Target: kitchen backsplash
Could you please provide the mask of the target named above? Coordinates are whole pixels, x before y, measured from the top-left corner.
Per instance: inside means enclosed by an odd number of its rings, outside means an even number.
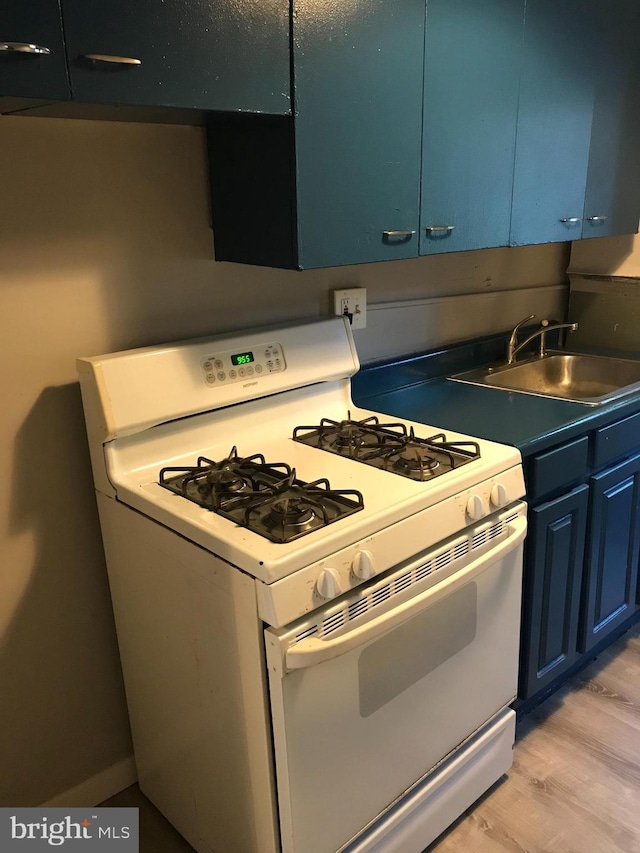
[[[510,329],[525,316],[533,313],[540,319],[563,320],[566,312],[567,290],[565,284],[516,290],[369,304],[367,312],[367,329],[353,331],[360,361],[364,364],[434,349],[457,342]]]

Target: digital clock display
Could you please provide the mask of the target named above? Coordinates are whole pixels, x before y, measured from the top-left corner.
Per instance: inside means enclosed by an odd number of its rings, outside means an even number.
[[[254,356],[252,352],[246,352],[238,354],[231,355],[231,363],[235,366],[241,366],[249,364],[254,361]]]

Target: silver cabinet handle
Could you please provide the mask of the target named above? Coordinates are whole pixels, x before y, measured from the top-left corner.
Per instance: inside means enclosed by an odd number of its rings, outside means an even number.
[[[412,236],[416,233],[415,230],[407,229],[401,230],[387,230],[383,231],[383,236],[388,237],[393,237]]]
[[[587,217],[587,221],[592,222],[603,222],[608,218],[605,216],[599,215],[601,216],[593,216]]]
[[[562,218],[561,217],[560,222],[568,224],[573,224],[578,223],[582,221],[580,217],[572,217],[570,218]]]
[[[90,53],[92,54],[85,54],[84,58],[92,61],[129,66],[139,66],[142,64],[141,60],[136,58],[112,55]]]
[[[425,230],[428,232],[450,232],[455,229],[455,225],[435,225],[433,226],[425,226]]]
[[[5,52],[14,52],[27,54],[48,55],[52,52],[49,48],[30,43],[16,42],[0,42],[0,51]]]

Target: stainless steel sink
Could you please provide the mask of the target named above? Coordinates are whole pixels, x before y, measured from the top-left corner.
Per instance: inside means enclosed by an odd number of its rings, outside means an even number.
[[[503,364],[480,368],[454,375],[448,378],[458,381],[540,396],[555,398],[592,405],[599,405],[612,399],[640,390],[640,362],[632,360],[581,354],[550,352],[543,357],[538,357],[511,364]]]

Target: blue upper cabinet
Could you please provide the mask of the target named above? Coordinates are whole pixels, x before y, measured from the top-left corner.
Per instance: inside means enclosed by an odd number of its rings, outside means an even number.
[[[509,237],[519,78],[525,7],[524,0],[428,0],[426,30],[420,248],[420,254],[427,254],[508,245]]]
[[[0,11],[0,111],[39,114],[208,123],[216,258],[279,267],[312,268],[407,258],[452,251],[568,240],[636,231],[640,206],[640,4],[636,0],[380,0],[32,0],[5,0]]]
[[[296,0],[293,19],[293,83],[294,111],[293,117],[222,115],[210,116],[208,136],[216,258],[260,265],[304,269],[417,257],[418,247],[425,1],[405,0],[400,5],[384,0],[341,0],[320,3],[315,0]]]
[[[315,0],[296,0],[293,21],[294,94],[295,106],[295,180],[296,184],[298,265],[303,268],[417,257],[419,209],[425,0],[404,0],[400,5],[386,0],[336,0],[320,3]]]
[[[598,23],[599,41],[598,51],[593,58],[595,73],[595,97],[582,231],[582,238],[630,233],[637,231],[640,212],[640,53],[637,44],[640,27],[640,4],[635,0],[610,0],[599,8],[600,19]]]
[[[64,100],[70,98],[59,3],[55,0],[31,0],[27,3],[16,0],[5,0],[0,6],[0,111],[15,110],[32,106],[34,101]]]
[[[636,228],[640,181],[633,183],[640,151],[636,103],[639,53],[633,43],[640,28],[634,0],[614,0],[615,9],[596,0],[409,0],[397,5],[386,0],[295,0],[292,21],[293,116],[283,117],[211,117],[209,137],[216,258],[223,260],[297,268],[312,268],[371,262],[468,249],[573,240],[587,234],[622,233]]]
[[[289,0],[210,0],[196,3],[185,0],[102,0],[63,0],[62,7],[73,99],[81,103],[173,107],[201,110],[236,110],[285,114],[290,113]]]
[[[527,0],[525,34],[518,118],[511,232],[511,244],[518,245],[573,240],[581,237],[594,103],[596,36],[594,15],[599,3],[592,0]]]

